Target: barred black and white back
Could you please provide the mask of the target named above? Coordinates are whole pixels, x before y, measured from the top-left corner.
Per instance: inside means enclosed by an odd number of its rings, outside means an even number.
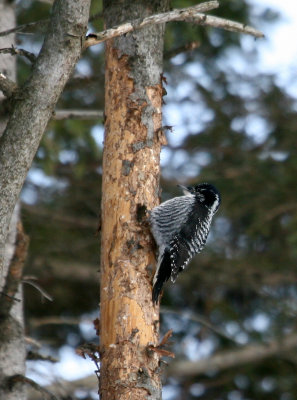
[[[153,303],[157,302],[164,283],[170,278],[173,282],[176,280],[178,273],[184,269],[194,255],[198,254],[204,247],[210,228],[211,221],[219,206],[221,201],[219,192],[213,185],[206,183],[202,183],[192,187],[185,187],[181,186],[185,195],[171,199],[161,204],[153,209],[150,216],[151,229],[159,249],[158,261],[156,271],[153,282]]]

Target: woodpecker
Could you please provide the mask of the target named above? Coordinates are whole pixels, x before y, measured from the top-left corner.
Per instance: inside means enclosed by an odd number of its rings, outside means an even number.
[[[154,304],[158,302],[159,296],[164,283],[170,278],[174,283],[178,275],[187,265],[194,255],[200,253],[204,246],[210,229],[210,225],[213,217],[217,211],[221,201],[221,196],[217,189],[212,185],[208,183],[201,183],[195,186],[178,186],[182,188],[184,195],[169,200],[152,209],[149,218],[152,233],[157,244],[159,252],[157,266],[153,281],[153,286],[152,299]]]

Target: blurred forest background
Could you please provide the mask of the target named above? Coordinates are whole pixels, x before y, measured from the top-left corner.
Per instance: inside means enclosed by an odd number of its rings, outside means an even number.
[[[162,201],[180,194],[177,183],[189,184],[208,181],[216,185],[222,194],[222,205],[215,219],[207,245],[202,254],[196,257],[174,285],[168,283],[162,300],[161,315],[161,330],[163,334],[173,328],[171,349],[176,355],[168,375],[164,366],[164,400],[221,399],[235,400],[250,399],[297,399],[297,357],[292,348],[258,360],[252,357],[248,363],[242,361],[239,352],[232,367],[223,364],[220,368],[184,375],[177,368],[180,360],[197,361],[227,352],[240,351],[253,344],[286,343],[286,335],[296,335],[297,285],[297,150],[296,141],[297,119],[297,100],[270,74],[260,73],[258,67],[258,40],[234,33],[179,22],[166,24],[164,74],[167,80],[163,125],[173,125],[173,132],[167,131],[168,145],[162,152]],[[98,315],[99,287],[100,234],[96,233],[100,218],[101,166],[103,143],[103,118],[83,120],[73,119],[51,120],[22,193],[22,217],[25,228],[30,237],[30,248],[25,270],[25,280],[39,286],[52,297],[51,302],[31,285],[25,284],[26,335],[42,344],[41,353],[57,358],[61,362],[29,361],[28,375],[43,384],[62,379],[74,379],[80,375],[76,369],[75,348],[85,342],[98,341],[91,321]],[[104,110],[104,45],[96,45],[85,52],[59,101],[57,109]],[[220,6],[212,14],[252,25],[268,34],[280,17],[277,13],[259,2],[220,0]],[[16,3],[18,25],[48,18],[51,5],[43,1],[23,0]],[[18,46],[37,53],[42,43],[44,22],[18,34]],[[90,31],[102,31],[101,1],[92,1]],[[30,73],[30,63],[21,56],[18,60],[18,79],[21,84]],[[96,389],[89,390],[76,391],[72,398],[88,399],[97,398]],[[79,360],[81,372],[91,373],[95,368],[91,361]],[[188,0],[175,0],[170,3],[172,8],[187,7],[197,2]]]

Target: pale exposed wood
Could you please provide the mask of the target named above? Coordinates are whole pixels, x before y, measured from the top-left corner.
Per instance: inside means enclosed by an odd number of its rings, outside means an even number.
[[[106,60],[108,67],[106,74],[106,130],[103,166],[102,213],[101,310],[101,328],[100,341],[103,351],[101,385],[102,400],[115,399],[108,391],[108,386],[113,381],[117,381],[124,385],[120,391],[121,395],[120,399],[143,399],[143,388],[135,389],[135,385],[141,376],[140,368],[146,368],[149,372],[149,377],[152,381],[158,364],[158,357],[154,352],[149,356],[145,348],[151,343],[157,345],[158,335],[157,322],[159,318],[157,309],[153,307],[151,300],[151,277],[146,268],[155,264],[153,254],[147,251],[152,245],[148,228],[142,223],[138,223],[136,219],[138,205],[145,205],[149,210],[157,205],[156,193],[158,192],[160,143],[156,137],[152,147],[145,146],[141,151],[133,153],[132,145],[146,140],[147,130],[140,119],[146,105],[131,101],[130,97],[134,91],[133,82],[129,77],[129,67],[127,57],[118,58],[112,47],[107,45]],[[146,89],[148,96],[155,110],[153,120],[155,132],[161,127],[161,111],[162,91],[161,84]],[[133,385],[135,390],[129,395]]]
[[[152,303],[151,281],[155,260],[152,238],[145,214],[145,209],[150,210],[159,203],[160,146],[165,143],[162,131],[162,96],[161,71],[163,40],[163,27],[155,27],[136,32],[132,37],[107,42],[106,47],[105,137],[104,141],[102,203],[101,284],[100,345],[101,353],[100,400],[142,400],[150,398],[156,400],[161,399],[161,386],[159,372],[159,354],[149,350],[149,345],[158,346],[159,310]],[[149,12],[151,2],[147,1],[148,6],[145,12]],[[142,210],[144,219],[140,218],[139,210]],[[128,0],[124,4],[130,8]]]

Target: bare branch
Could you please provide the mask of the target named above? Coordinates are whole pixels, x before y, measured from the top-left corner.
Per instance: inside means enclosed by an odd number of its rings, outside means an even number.
[[[186,52],[191,51],[201,46],[201,42],[197,41],[192,41],[183,46],[170,50],[165,53],[164,54],[164,59],[169,59],[174,57],[179,54]]]
[[[191,377],[206,373],[210,371],[219,371],[234,367],[242,366],[249,363],[253,363],[261,361],[269,357],[275,356],[293,349],[297,346],[297,334],[294,333],[267,343],[248,345],[241,349],[228,351],[219,353],[209,358],[194,362],[188,361],[181,361],[172,363],[169,367],[168,374],[174,376]]]
[[[0,73],[0,89],[6,97],[12,97],[15,92],[17,88],[17,85],[11,80],[4,75],[5,74]]]
[[[103,117],[103,111],[97,110],[80,110],[71,109],[67,110],[56,110],[53,115],[53,119],[56,120],[72,119],[87,120],[102,119]]]
[[[20,32],[22,32],[27,29],[31,27],[41,26],[44,30],[46,28],[48,23],[49,23],[49,19],[44,19],[42,20],[41,20],[20,25],[14,28],[4,31],[0,32],[0,37],[7,36],[13,33]]]
[[[201,17],[205,18],[205,15],[199,13],[205,12],[219,7],[218,1],[210,1],[208,2],[199,4],[195,6],[181,9],[177,9],[169,12],[157,14],[147,17],[142,20],[134,20],[115,27],[103,31],[98,33],[93,33],[88,35],[84,47],[87,48],[93,45],[98,44],[112,38],[117,37],[137,29],[140,29],[146,26],[156,24],[161,24],[166,23],[172,21],[189,21],[193,22],[196,18],[197,15]]]
[[[34,339],[31,337],[25,336],[25,343],[28,345],[35,347],[39,349],[42,347],[42,344],[35,339]]]
[[[203,14],[203,13],[219,7],[218,1],[211,1],[199,4],[195,6],[181,9],[177,9],[172,11],[153,15],[142,20],[134,20],[98,33],[93,33],[88,35],[83,48],[87,48],[105,41],[125,34],[135,30],[140,29],[148,25],[157,24],[161,24],[173,21],[185,21],[207,26],[214,27],[236,32],[248,34],[259,38],[264,36],[264,34],[250,26],[233,21]]]
[[[203,15],[200,17],[201,19],[199,23],[199,18],[197,15],[197,21],[194,22],[207,26],[224,29],[229,31],[247,34],[253,36],[257,38],[263,38],[264,34],[260,31],[259,31],[252,27],[247,25],[230,20],[213,16],[208,16]]]
[[[4,48],[0,49],[0,53],[7,54],[16,55],[20,55],[25,57],[32,63],[34,63],[35,62],[37,57],[34,54],[23,49],[18,49],[13,46],[9,47],[11,48]]]
[[[58,400],[56,396],[51,393],[50,391],[45,388],[42,387],[33,380],[22,375],[19,374],[11,376],[8,380],[7,378],[7,385],[8,387],[12,387],[20,382],[30,385],[32,388],[44,395],[51,400]]]
[[[46,208],[38,207],[26,204],[27,203],[22,203],[22,209],[31,214],[38,216],[39,219],[43,218],[58,222],[70,227],[80,228],[89,228],[95,231],[97,226],[97,218],[83,218],[81,217],[68,215],[64,212],[56,213],[50,212]]]
[[[69,381],[63,380],[59,378],[59,382],[54,382],[46,387],[46,389],[58,397],[58,399],[75,398],[77,397],[74,394],[77,390],[82,389],[91,391],[91,390],[95,391],[98,390],[98,380],[94,373],[90,375],[76,380]],[[33,391],[29,386],[28,391],[28,398],[31,400],[40,400],[40,393]]]
[[[160,313],[165,314],[169,313],[170,314],[175,314],[180,316],[184,316],[187,315],[190,320],[197,322],[225,339],[237,344],[237,343],[234,338],[233,338],[214,325],[209,321],[205,318],[201,316],[197,313],[192,313],[192,311],[189,315],[187,313],[181,310],[175,310],[162,306],[160,309]]]
[[[49,355],[45,356],[37,352],[33,351],[28,351],[27,355],[26,360],[30,360],[47,361],[54,363],[58,362],[59,360]]]
[[[35,278],[28,279],[25,276],[23,280],[22,278],[22,282],[30,285],[36,289],[36,290],[40,292],[41,296],[42,296],[48,300],[51,301],[53,301],[53,297],[48,294],[40,285],[33,280],[33,279],[37,279]]]
[[[39,327],[45,325],[79,325],[83,320],[79,318],[65,317],[55,316],[51,316],[53,317],[36,318],[30,319],[30,323],[34,328]]]

